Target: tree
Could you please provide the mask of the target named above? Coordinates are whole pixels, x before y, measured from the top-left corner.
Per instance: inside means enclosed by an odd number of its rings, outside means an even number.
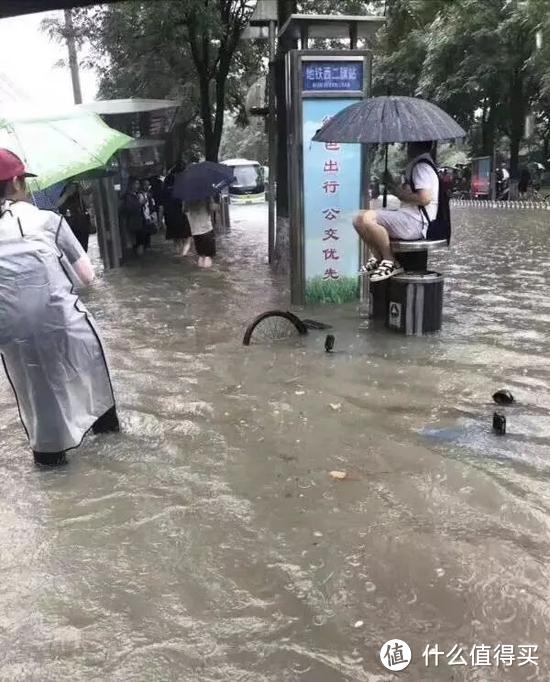
[[[268,152],[267,137],[263,119],[252,118],[246,126],[242,126],[234,119],[229,119],[226,123],[220,149],[220,154],[223,159],[240,157],[258,161],[262,165],[268,165]]]
[[[196,119],[201,121],[201,142],[206,158],[216,160],[223,130],[224,109],[239,110],[242,106],[246,87],[257,77],[262,67],[261,46],[239,40],[253,6],[252,0],[157,0],[153,9],[149,2],[134,1],[98,6],[92,9],[75,10],[73,20],[76,40],[81,43],[85,41],[91,45],[92,54],[88,64],[98,71],[100,78],[100,96],[105,97],[137,97],[181,99],[182,104],[176,127],[175,141],[178,149],[197,141]],[[49,21],[43,25],[55,39],[64,39],[64,28],[55,21]]]
[[[200,96],[200,113],[203,125],[205,145],[205,155],[207,160],[217,161],[223,130],[227,82],[233,59],[239,47],[241,36],[247,25],[254,6],[251,0],[188,0],[181,4],[187,39],[198,77]]]
[[[379,41],[381,56],[375,67],[375,89],[380,94],[391,93],[426,97],[439,105],[473,133],[477,127],[481,135],[471,135],[480,153],[492,154],[497,136],[505,135],[509,138],[511,175],[517,178],[520,146],[526,113],[539,96],[540,82],[533,64],[535,21],[534,3],[544,4],[548,0],[535,0],[525,3],[513,0],[457,0],[388,0],[387,11],[388,21]]]

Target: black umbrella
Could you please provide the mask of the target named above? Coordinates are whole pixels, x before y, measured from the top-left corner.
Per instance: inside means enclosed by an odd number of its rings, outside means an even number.
[[[329,120],[313,137],[314,142],[330,142],[376,144],[385,144],[385,170],[387,174],[387,145],[391,143],[454,139],[464,137],[466,133],[448,114],[432,103],[421,99],[402,96],[382,96],[362,100],[342,110]],[[384,207],[386,204],[386,190],[384,196]]]
[[[234,179],[234,173],[232,168],[225,165],[207,161],[190,164],[184,171],[176,175],[172,191],[173,198],[186,202],[192,202],[205,200],[217,194],[220,190],[229,185]]]

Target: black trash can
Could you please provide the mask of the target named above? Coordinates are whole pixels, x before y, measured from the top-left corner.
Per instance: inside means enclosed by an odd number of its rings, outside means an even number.
[[[444,277],[438,272],[428,271],[426,272],[408,272],[392,277],[389,281],[386,314],[386,326],[395,331],[408,335],[421,335],[441,330],[443,299]]]
[[[370,282],[370,316],[374,319],[382,321],[386,319],[388,288],[389,290],[389,280],[383,280],[379,282]]]

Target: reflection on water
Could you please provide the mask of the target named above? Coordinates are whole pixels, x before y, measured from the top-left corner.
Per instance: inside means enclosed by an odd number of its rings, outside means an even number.
[[[0,538],[2,577],[0,596],[0,680],[123,680],[378,681],[396,679],[379,664],[378,651],[384,641],[399,636],[411,645],[414,661],[406,673],[409,680],[502,680],[503,672],[493,668],[451,667],[423,668],[421,652],[429,642],[449,651],[454,644],[538,644],[540,667],[511,668],[507,680],[548,679],[549,573],[550,300],[547,296],[550,240],[546,213],[457,210],[454,247],[434,263],[447,276],[443,334],[432,338],[406,338],[375,327],[361,330],[355,307],[309,310],[307,316],[333,324],[337,353],[325,354],[323,331],[272,348],[240,346],[244,326],[256,313],[286,303],[286,284],[265,266],[265,211],[253,206],[233,210],[234,231],[221,243],[221,263],[208,273],[173,257],[160,243],[149,257],[123,270],[106,274],[88,298],[107,342],[125,433],[87,441],[63,471],[39,472],[33,469],[8,386],[0,383]],[[513,391],[518,404],[507,408],[508,436],[492,435],[493,391],[504,386]],[[334,481],[328,474],[333,469],[349,472],[346,481]]]

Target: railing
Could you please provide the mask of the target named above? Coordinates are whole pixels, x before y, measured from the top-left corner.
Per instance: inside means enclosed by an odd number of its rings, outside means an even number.
[[[550,211],[550,201],[522,200],[505,201],[499,200],[460,199],[451,199],[451,206],[462,207],[482,208],[485,209],[489,208],[506,209],[514,209],[546,210]]]

